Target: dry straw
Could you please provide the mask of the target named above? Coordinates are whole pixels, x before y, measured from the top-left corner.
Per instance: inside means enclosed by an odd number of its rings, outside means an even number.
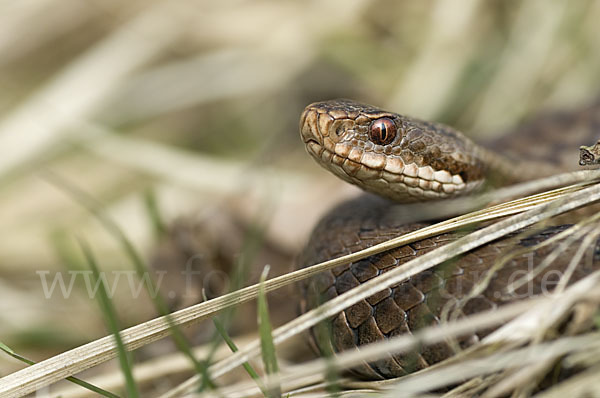
[[[600,199],[600,185],[583,182],[566,187],[499,205],[440,223],[375,246],[368,249],[269,280],[265,284],[265,291],[271,291],[338,265],[348,263],[411,242],[478,222],[507,216],[519,212],[523,212],[472,233],[458,240],[415,259],[404,266],[382,275],[326,303],[320,307],[273,331],[274,343],[279,344],[294,335],[313,326],[321,320],[333,315],[375,293],[453,257],[544,219],[571,210]],[[113,336],[107,336],[44,361],[3,378],[0,387],[0,396],[24,395],[115,357],[116,351]],[[253,299],[257,297],[258,286],[254,285],[214,299],[173,313],[172,319],[176,324],[184,326],[200,321],[224,309]],[[130,351],[166,336],[168,332],[168,325],[164,318],[158,318],[122,331],[123,342]],[[231,370],[259,353],[259,343],[257,341],[211,367],[211,375],[217,377]],[[590,182],[599,177],[599,172],[588,172],[586,176]],[[182,387],[193,386],[197,380],[193,379]],[[164,396],[174,396],[175,392]]]

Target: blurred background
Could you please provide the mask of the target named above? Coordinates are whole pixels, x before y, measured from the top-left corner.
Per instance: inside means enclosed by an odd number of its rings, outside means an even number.
[[[114,283],[118,271],[125,272],[115,286],[114,299],[124,326],[130,326],[156,316],[146,292],[134,296],[125,271],[134,270],[118,239],[83,205],[91,200],[118,225],[152,267],[165,275],[162,290],[173,309],[201,301],[200,286],[217,295],[229,279],[220,271],[248,256],[251,267],[242,284],[254,282],[265,264],[273,265],[271,276],[288,271],[317,219],[334,203],[356,192],[322,170],[307,156],[298,136],[298,115],[309,102],[345,96],[412,116],[449,123],[472,137],[486,138],[506,131],[542,109],[576,108],[596,99],[600,80],[599,0],[462,0],[395,1],[391,0],[220,0],[154,1],[0,0],[0,340],[37,361],[107,334],[102,314],[86,289],[85,278],[65,271],[85,267],[76,237],[88,241],[100,265]],[[178,276],[191,262],[205,273],[195,286],[185,286]],[[23,367],[16,361],[0,356],[0,376]],[[286,316],[291,308],[271,299],[272,310]],[[249,237],[257,241],[257,253],[248,254]],[[62,289],[55,275],[64,275]]]

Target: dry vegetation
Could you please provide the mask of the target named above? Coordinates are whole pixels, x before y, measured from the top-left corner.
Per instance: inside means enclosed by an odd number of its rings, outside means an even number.
[[[136,283],[132,258],[118,234],[123,233],[154,271],[168,270],[162,290],[170,308],[183,308],[171,320],[191,327],[184,330],[197,358],[204,359],[211,350],[212,322],[197,323],[220,309],[248,300],[249,305],[235,314],[231,332],[242,351],[234,357],[223,344],[214,352],[211,374],[222,390],[209,390],[210,394],[246,397],[262,392],[237,365],[249,356],[257,369],[261,368],[255,312],[258,277],[268,262],[274,275],[285,275],[315,222],[332,204],[356,191],[320,170],[305,153],[297,134],[298,113],[311,101],[339,97],[354,98],[423,118],[449,123],[474,137],[503,132],[542,108],[573,108],[596,99],[600,80],[599,1],[530,0],[526,1],[441,0],[415,1],[323,0],[296,1],[244,0],[150,1],[0,0],[0,327],[0,342],[42,365],[15,373],[25,365],[1,354],[0,377],[0,397],[40,389],[54,397],[94,396],[83,388],[59,380],[74,374],[121,395],[126,391],[112,336],[97,341],[108,333],[106,315],[88,295],[83,270],[89,269],[77,240],[89,242],[98,265],[113,280],[122,273],[112,299],[122,328],[133,327],[124,342],[136,348],[134,374],[143,396],[181,396],[194,392],[193,363],[171,346],[165,319],[143,323],[159,315],[146,292],[132,296],[129,281]],[[554,297],[455,322],[361,352],[338,356],[335,367],[343,367],[391,350],[410,350],[418,343],[439,341],[475,327],[506,324],[493,338],[501,348],[495,352],[469,352],[456,361],[389,383],[358,383],[341,377],[324,379],[323,374],[334,365],[323,360],[299,364],[306,344],[296,334],[316,319],[295,318],[294,302],[277,287],[303,275],[290,275],[266,283],[281,373],[266,383],[301,396],[326,396],[328,383],[338,384],[342,395],[433,396],[430,389],[455,386],[447,396],[526,397],[598,396],[600,338],[590,329],[600,297],[598,275],[594,275]],[[193,256],[214,269],[242,263],[251,268],[238,285],[250,288],[200,305],[201,289],[174,279]],[[458,243],[378,282],[378,289],[468,248]],[[564,367],[584,370],[541,393],[535,388],[559,357]],[[560,193],[563,205],[590,202],[600,196],[598,185],[586,186]],[[57,272],[63,274],[66,282],[78,272],[71,294],[44,294]],[[562,320],[574,312],[578,322],[567,335],[548,340]],[[547,208],[529,207],[530,214],[512,216],[529,223],[545,210],[549,216],[562,208],[556,203]],[[598,228],[593,219],[580,227],[580,236],[598,237]],[[341,299],[322,310],[320,316],[334,313],[351,301]],[[599,177],[590,173],[572,176],[570,183]],[[496,227],[506,233],[516,224],[514,219]],[[223,286],[201,280],[208,293]],[[368,285],[351,300],[374,293]],[[107,225],[99,213],[115,221],[118,229]],[[91,345],[77,351],[67,351],[90,341]]]

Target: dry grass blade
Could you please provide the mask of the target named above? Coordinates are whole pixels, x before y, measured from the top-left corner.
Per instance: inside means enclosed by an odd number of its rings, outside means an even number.
[[[533,0],[535,1],[524,2],[516,9],[517,17],[510,34],[514,38],[509,41],[510,45],[506,49],[501,60],[501,67],[490,84],[482,99],[481,108],[475,123],[476,129],[499,129],[507,126],[500,124],[506,120],[506,114],[519,115],[523,111],[523,107],[515,107],[514,104],[528,98],[531,94],[537,81],[535,77],[540,75],[540,72],[551,55],[552,44],[561,27],[567,7],[564,3],[549,3],[543,0]],[[544,19],[533,28],[530,21],[537,16],[542,8],[546,11]],[[510,90],[502,89],[508,86],[508,81],[515,86]],[[524,34],[525,30],[529,34]]]
[[[91,383],[75,377],[71,376],[66,379],[77,385],[95,393],[102,396],[110,398],[119,398],[118,396],[110,392],[111,391],[104,390]],[[6,354],[28,365],[33,365],[35,362],[28,359],[17,353],[9,347],[4,344],[0,340],[0,351],[2,351]],[[81,389],[77,390],[81,392]]]
[[[478,0],[472,0],[464,2],[459,10],[451,0],[443,0],[435,2],[430,16],[431,28],[429,39],[425,46],[421,48],[416,59],[410,63],[408,70],[394,89],[394,96],[388,103],[389,109],[404,109],[405,113],[418,115],[422,117],[429,118],[439,114],[451,96],[453,89],[473,52],[476,48],[476,40],[466,40],[472,33],[474,19],[478,17],[477,11],[482,2]],[[452,47],[460,55],[448,57],[448,46],[454,42],[469,43],[458,48]],[[437,92],[435,96],[427,95],[433,91]]]
[[[80,122],[76,126],[86,131],[88,139],[80,141],[89,150],[107,159],[126,165],[184,187],[218,193],[224,192],[228,193],[237,192],[252,186],[274,185],[279,186],[284,185],[283,189],[288,191],[297,186],[301,189],[307,189],[309,182],[306,177],[295,173],[261,167],[260,171],[249,169],[246,163],[229,160],[225,161],[216,157],[202,156],[192,152],[179,149],[148,140],[120,136],[109,129],[96,124]],[[213,177],[219,174],[219,178]],[[202,174],[197,172],[203,170]]]
[[[442,368],[423,376],[416,375],[413,377],[409,376],[402,379],[388,396],[394,397],[401,392],[407,396],[411,394],[418,394],[424,391],[433,390],[449,385],[459,383],[470,378],[520,366],[526,366],[550,359],[556,359],[568,353],[585,350],[587,346],[598,344],[600,335],[595,334],[560,339],[550,343],[546,343],[498,354],[494,354],[482,359],[466,360],[451,366]]]
[[[402,335],[383,341],[363,346],[358,352],[352,350],[337,354],[334,359],[336,368],[347,369],[365,362],[376,360],[389,353],[404,353],[421,346],[434,344],[475,331],[493,327],[513,319],[506,327],[514,323],[514,327],[519,327],[522,319],[551,312],[553,308],[560,307],[556,303],[567,302],[571,303],[588,298],[594,288],[598,297],[600,293],[596,287],[600,281],[600,271],[578,282],[565,291],[548,297],[516,302],[498,309],[489,310],[460,320],[426,328],[412,335]],[[454,358],[442,363],[398,380],[387,380],[384,384],[399,385],[394,391],[405,394],[412,391],[418,393],[463,381],[468,377],[462,370],[464,365],[470,363],[468,356],[458,361]],[[321,358],[310,362],[287,369],[281,374],[280,379],[284,386],[291,386],[296,381],[326,372],[329,359]],[[517,353],[510,352],[497,354],[495,358],[476,359],[477,366],[473,366],[474,375],[483,375],[514,366],[505,357],[514,358]],[[547,358],[553,359],[563,354],[565,347],[573,351],[581,350],[579,337],[574,340],[563,341]],[[488,340],[483,341],[484,347],[476,346],[464,353],[468,355],[484,350],[487,343],[500,348],[502,343],[511,342],[509,337],[508,341]],[[595,345],[588,344],[584,350],[588,351],[593,346],[600,347],[597,333],[585,337],[585,342],[592,341]],[[562,306],[567,312],[572,306]],[[527,365],[531,362],[517,362],[521,365]],[[545,351],[539,345],[536,350]],[[489,366],[478,366],[482,363]],[[496,361],[496,357],[500,358],[500,362]],[[251,396],[242,394],[241,397]],[[533,362],[535,357],[530,357]]]
[[[255,49],[251,51],[237,48],[223,50],[178,62],[173,62],[156,70],[149,71],[132,80],[106,116],[112,123],[121,123],[153,117],[200,104],[236,98],[246,95],[255,95],[273,91],[289,83],[298,74],[304,70],[311,59],[305,55],[293,57],[289,54],[278,54],[278,62],[273,62],[274,55],[265,49]],[[161,96],[152,95],[157,91],[161,91]],[[219,70],[217,77],[212,73]]]
[[[593,240],[597,236],[597,232],[590,233],[597,226],[592,223],[596,222],[600,215],[598,215],[582,221],[534,246],[511,251],[502,257],[488,268],[484,276],[471,290],[468,294],[461,299],[454,305],[444,307],[440,317],[442,320],[455,319],[461,316],[463,307],[468,301],[483,293],[493,278],[496,273],[510,261],[515,258],[522,255],[526,255],[546,246],[562,241],[539,265],[530,272],[527,273],[526,278],[531,274],[538,273],[540,269],[545,268],[556,258],[557,253],[561,253],[564,249],[578,240],[585,236],[586,237],[582,243],[578,251],[572,259],[567,270],[557,286],[556,292],[563,290],[569,281],[571,275],[579,264],[585,250],[589,248]],[[504,289],[506,294],[514,294],[514,289],[510,291],[510,285]]]
[[[477,231],[413,260],[398,268],[365,282],[360,286],[334,298],[317,308],[304,314],[285,325],[275,330],[273,334],[276,344],[315,325],[319,322],[372,295],[455,256],[492,241],[500,237],[533,224],[543,219],[571,210],[600,199],[600,185],[595,185],[576,192],[571,192],[552,202],[544,201],[532,209],[522,214],[516,215],[490,226]],[[212,367],[211,374],[217,377],[238,366],[245,361],[259,353],[259,343],[251,345]],[[165,395],[165,397],[172,397],[197,383],[198,379],[192,378],[180,387]],[[396,246],[386,243],[374,246],[366,251],[383,247],[382,251]],[[342,257],[342,264],[357,260],[352,255]],[[330,263],[339,264],[337,259],[320,264],[319,267],[329,265]],[[483,218],[480,213],[473,217],[479,220]],[[518,207],[523,208],[523,204],[519,202]],[[441,225],[446,223],[435,224]],[[394,239],[389,242],[398,240]]]
[[[360,287],[325,304],[319,311],[319,317],[311,311],[273,332],[274,340],[277,344],[296,334],[313,326],[318,322],[371,295],[412,275],[480,245],[539,221],[539,219],[552,216],[600,199],[600,186],[596,185],[582,189],[581,185],[532,196],[530,202],[518,199],[512,207],[505,204],[490,208],[487,218],[484,210],[441,223],[353,254],[335,259],[267,281],[265,285],[266,293],[313,275],[328,268],[347,263],[411,242],[477,222],[500,217],[534,207],[526,213],[514,216],[429,253],[395,270],[364,284]],[[0,396],[9,396],[18,392],[23,395],[115,357],[116,351],[112,337],[108,336],[63,353],[0,379]],[[176,312],[171,315],[173,324],[183,326],[198,322],[223,309],[257,298],[258,285],[253,285],[220,297]],[[163,316],[122,331],[123,341],[128,350],[132,350],[155,341],[168,335],[169,324]],[[258,353],[259,345],[255,344],[232,355],[230,359],[214,365],[211,374],[216,377],[239,365]]]
[[[554,325],[557,319],[562,319],[570,313],[575,303],[593,298],[597,300],[600,296],[600,292],[597,287],[600,279],[600,273],[596,272],[576,283],[563,292],[554,294],[548,298],[532,304],[531,300],[519,303],[530,306],[525,312],[483,340],[483,344],[489,344],[510,349],[514,345],[536,340],[540,330],[548,330],[550,324]],[[511,363],[507,362],[498,368],[499,361],[503,361],[503,354],[513,355],[509,352],[495,354],[491,357],[474,360],[472,369],[469,365],[472,361],[466,360],[450,361],[449,366],[436,366],[404,378],[398,382],[397,388],[416,393],[458,383],[475,376],[488,374],[504,369],[528,365],[532,363],[538,364],[545,359],[541,357],[527,357],[531,360],[517,361]],[[568,343],[557,343],[561,346],[577,352],[583,347]],[[589,335],[595,345],[599,344],[597,333]],[[552,360],[557,357],[551,354],[545,360]],[[586,345],[585,350],[589,350],[593,345]],[[572,338],[566,337],[557,341]],[[540,346],[535,344],[531,348]],[[550,321],[541,321],[551,319]],[[555,354],[559,356],[563,354]]]
[[[443,200],[439,202],[432,208],[431,204],[427,203],[404,204],[400,206],[398,212],[404,222],[423,221],[423,215],[428,219],[440,219],[445,218],[475,210],[491,202],[497,203],[514,198],[524,198],[520,200],[527,202],[531,199],[525,196],[530,195],[535,192],[549,191],[539,195],[549,194],[552,189],[578,183],[588,184],[598,178],[598,172],[593,170],[583,170],[581,171],[563,173],[540,179],[517,184],[470,197]],[[517,203],[517,200],[510,203]]]
[[[172,377],[179,377],[184,374],[187,374],[194,369],[185,355],[180,352],[173,353],[159,356],[143,361],[137,362],[133,370],[135,379],[139,386],[143,388],[154,383],[157,380]],[[123,376],[119,369],[114,369],[111,371],[103,372],[89,378],[90,382],[107,389],[116,390],[123,387]],[[66,386],[56,390],[54,394],[64,398],[85,398],[91,396],[79,387],[73,386]],[[199,358],[203,358],[210,354],[213,350],[212,343],[203,345],[192,348],[194,355]],[[218,348],[213,358],[220,359],[225,358],[231,351],[225,344],[221,344]],[[243,346],[252,340],[255,335],[235,337],[236,346]]]
[[[384,341],[363,346],[360,350],[343,352],[338,354],[332,359],[321,358],[284,370],[279,377],[284,386],[293,386],[294,381],[305,379],[325,373],[330,365],[328,361],[333,360],[337,369],[347,369],[364,362],[375,360],[386,354],[407,352],[421,345],[434,344],[444,340],[449,337],[456,337],[476,330],[494,326],[512,319],[527,310],[532,303],[520,303],[510,305],[495,311],[489,311],[458,321],[427,328],[414,335],[402,335]]]
[[[600,379],[598,376],[600,373],[600,365],[596,365],[573,377],[569,380],[534,396],[536,398],[552,398],[575,397],[596,397],[600,388]]]
[[[578,292],[573,294],[565,296],[562,300],[558,301],[553,305],[541,310],[534,308],[529,312],[522,315],[516,320],[495,331],[484,339],[487,342],[499,342],[511,340],[517,342],[524,342],[532,340],[539,341],[543,335],[558,325],[569,313],[577,301],[589,294],[589,298],[593,299],[592,291],[595,286],[593,282],[589,282],[591,276],[570,288],[570,290]],[[578,288],[581,290],[576,290],[575,286],[583,286],[585,288]],[[583,285],[583,281],[587,281],[589,285]]]
[[[39,157],[42,152],[61,142],[75,121],[87,119],[117,86],[120,79],[147,62],[172,42],[175,37],[181,33],[182,19],[192,15],[167,3],[159,2],[111,34],[74,61],[63,71],[19,108],[0,122],[0,147],[13,149],[0,158],[0,176]],[[176,10],[175,18],[164,18],[165,15],[173,15]],[[144,32],[151,35],[152,39],[147,38]],[[87,89],[91,85],[95,86],[94,90]],[[111,67],[105,68],[108,63]]]
[[[533,270],[526,275],[509,284],[505,287],[505,291],[509,294],[515,294],[517,289],[532,281],[545,270],[570,246],[583,237],[589,234],[596,227],[592,224],[591,226],[587,226],[575,231],[567,230],[555,237],[560,239],[564,238],[550,254],[544,258],[540,265],[536,266]],[[545,241],[540,244],[536,245],[536,249],[546,243]],[[567,279],[564,283],[568,282]]]

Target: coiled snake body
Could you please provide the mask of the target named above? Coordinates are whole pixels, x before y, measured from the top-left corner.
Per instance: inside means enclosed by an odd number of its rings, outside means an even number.
[[[484,185],[499,185],[545,176],[577,167],[577,148],[582,144],[595,141],[600,135],[600,105],[576,112],[551,114],[537,119],[492,144],[503,149],[502,155],[476,144],[452,128],[411,118],[348,100],[334,100],[311,104],[303,112],[300,123],[301,136],[310,155],[321,165],[341,178],[377,195],[367,194],[347,201],[334,208],[319,222],[299,260],[299,266],[303,267],[354,252],[419,228],[424,224],[407,224],[398,217],[398,203],[440,199],[465,194]],[[458,300],[466,296],[496,260],[509,251],[532,246],[564,230],[567,226],[552,226],[524,238],[510,236],[475,250],[449,264],[443,264],[358,303],[333,318],[331,322],[331,339],[317,341],[322,351],[340,351],[400,334],[408,333],[439,322],[442,309],[449,300]],[[443,234],[321,273],[303,284],[301,308],[303,312],[316,307],[322,301],[336,296],[374,277],[456,238],[457,234]],[[461,310],[464,315],[486,310],[521,298],[549,292],[564,272],[578,245],[574,243],[530,283],[509,294],[503,288],[541,262],[554,247],[548,246],[534,251],[528,255],[515,257],[496,272],[483,293],[467,301]],[[363,377],[374,379],[397,377],[448,358],[454,352],[448,344],[438,344],[409,355],[392,355],[354,370]],[[600,245],[593,246],[570,279],[572,283],[600,267]],[[459,343],[463,347],[469,346],[487,334],[490,330],[464,337]]]

